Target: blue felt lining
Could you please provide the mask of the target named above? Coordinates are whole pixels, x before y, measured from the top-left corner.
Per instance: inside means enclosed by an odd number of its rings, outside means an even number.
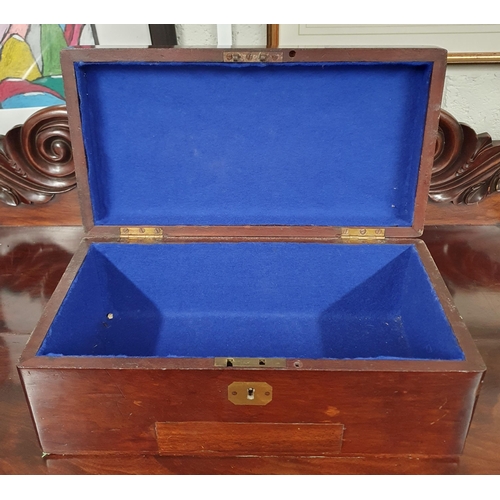
[[[58,312],[38,353],[51,356],[235,357],[278,357],[322,359],[427,359],[458,360],[464,357],[414,246],[393,244],[367,245],[268,243],[208,243],[148,245],[109,243],[93,243]]]
[[[412,226],[415,197],[432,66],[432,62],[235,64],[219,63],[79,63],[75,65],[94,219],[97,225],[243,225]]]

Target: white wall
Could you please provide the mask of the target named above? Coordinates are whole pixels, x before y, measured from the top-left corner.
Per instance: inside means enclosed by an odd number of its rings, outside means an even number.
[[[176,24],[176,31],[178,39],[178,44],[182,47],[204,46],[208,45],[217,46],[217,29],[215,24]],[[232,40],[233,46],[248,47],[265,47],[267,42],[266,33],[266,24],[232,24]]]
[[[477,133],[487,132],[495,139],[500,139],[500,64],[480,65],[472,64],[468,65],[449,65],[447,69],[444,97],[442,107],[453,115],[460,121],[472,126]]]
[[[42,108],[35,107],[33,108],[4,109],[0,109],[0,134],[5,135],[11,128],[15,126],[23,123],[34,113]]]
[[[175,24],[178,45],[182,47],[211,46],[217,46],[217,24]]]

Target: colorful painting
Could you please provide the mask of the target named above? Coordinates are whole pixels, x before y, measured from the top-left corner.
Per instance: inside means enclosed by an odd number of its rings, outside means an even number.
[[[60,60],[60,51],[66,47],[78,45],[93,45],[97,43],[92,32],[91,25],[77,24],[0,24],[0,109],[22,108],[29,107],[42,107],[60,104],[64,104],[64,90],[62,80]]]

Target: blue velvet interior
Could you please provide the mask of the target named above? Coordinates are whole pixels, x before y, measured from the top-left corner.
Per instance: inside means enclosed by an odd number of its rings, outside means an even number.
[[[412,222],[432,63],[296,63],[271,64],[183,63],[75,63],[94,219],[97,225],[255,225],[411,226]]]
[[[376,358],[462,360],[463,355],[416,251],[413,245],[262,243],[243,243],[142,244],[93,243],[37,355],[188,357],[266,357],[352,359],[371,359]]]

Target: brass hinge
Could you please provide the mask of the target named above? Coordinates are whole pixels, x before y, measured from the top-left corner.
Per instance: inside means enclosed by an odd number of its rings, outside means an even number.
[[[162,241],[163,237],[163,229],[159,227],[120,227],[120,238],[122,241],[133,242],[147,242]]]
[[[348,228],[343,227],[345,228],[341,228],[341,238],[351,240],[380,240],[385,239],[385,228],[364,228],[360,227]]]
[[[283,62],[283,52],[276,52],[254,51],[228,51],[223,53],[223,62],[237,62],[241,63],[260,62]]]
[[[214,360],[214,367],[235,367],[258,368],[286,368],[286,358],[260,358],[216,357]]]

